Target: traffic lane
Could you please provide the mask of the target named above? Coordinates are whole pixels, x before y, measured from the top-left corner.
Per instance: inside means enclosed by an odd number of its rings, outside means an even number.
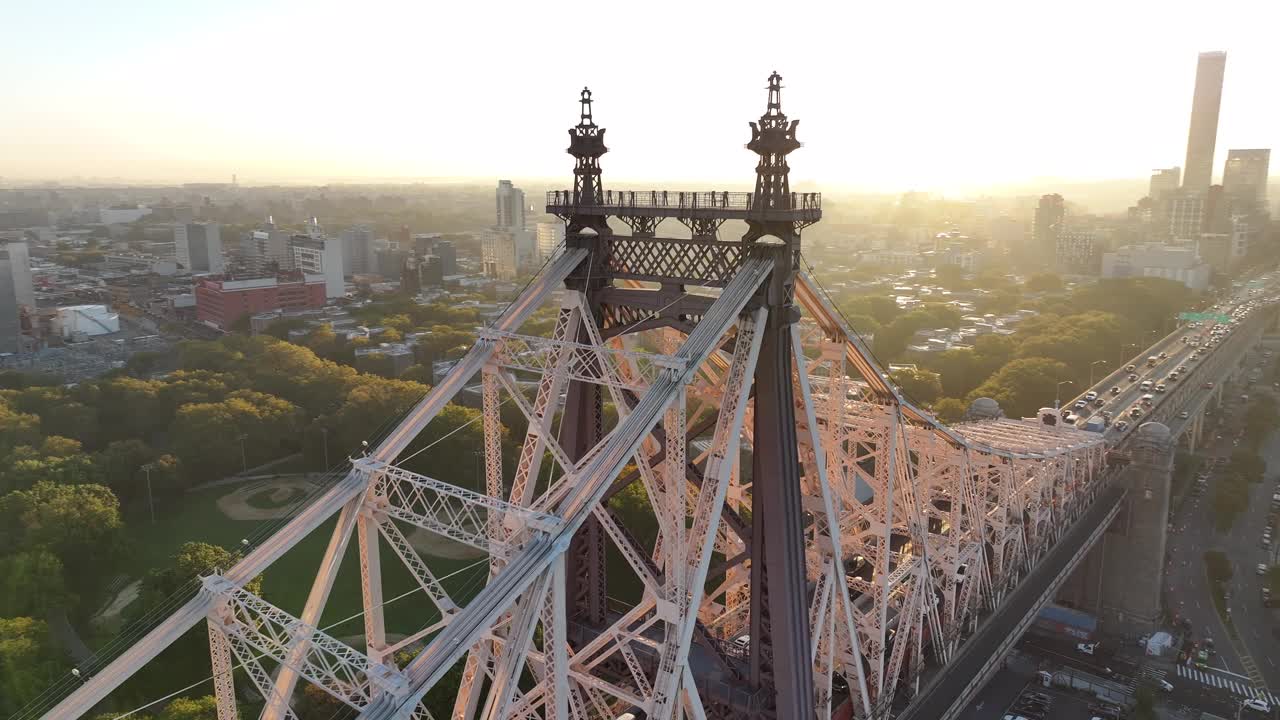
[[[1128,373],[1125,368],[1129,363],[1135,366],[1135,374],[1144,375],[1140,370],[1154,371],[1164,367],[1179,353],[1184,357],[1189,356],[1192,348],[1181,342],[1181,335],[1186,335],[1185,326],[1180,334],[1177,330],[1146,349],[1143,354],[1132,359],[1100,380],[1092,387],[1067,401],[1067,407],[1073,406],[1075,402],[1082,400],[1089,390],[1103,395],[1113,386],[1123,387]],[[1147,366],[1146,359],[1151,356],[1157,356],[1161,352],[1165,352],[1171,357],[1160,361],[1154,368]]]
[[[1206,637],[1213,639],[1218,653],[1210,658],[1210,665],[1238,673],[1242,668],[1231,644],[1225,641],[1225,630],[1214,606],[1205,573],[1203,551],[1213,548],[1218,541],[1212,526],[1212,517],[1209,512],[1211,496],[1207,493],[1198,497],[1190,497],[1175,516],[1168,561],[1166,565],[1166,595],[1170,609],[1190,621],[1192,638],[1199,641]]]
[[[1035,675],[1035,667],[1024,665],[1011,658],[1006,667],[996,672],[983,688],[958,716],[956,720],[986,720],[1002,717],[1003,713],[1031,683]]]
[[[1256,565],[1260,563],[1271,564],[1273,548],[1263,548],[1260,541],[1271,507],[1271,496],[1278,486],[1271,479],[1280,469],[1280,437],[1273,433],[1260,451],[1267,468],[1264,480],[1251,487],[1249,507],[1240,519],[1241,533],[1232,533],[1231,550],[1240,560],[1232,582],[1234,592],[1231,603],[1233,620],[1243,641],[1269,688],[1280,688],[1280,615],[1280,610],[1263,606],[1260,594],[1266,578],[1256,574]]]
[[[1076,644],[1066,639],[1058,639],[1036,634],[1027,633],[1018,645],[1023,651],[1053,660],[1055,663],[1084,671],[1098,676],[1123,682],[1137,674],[1139,667],[1132,659],[1117,654],[1113,642],[1100,642],[1095,655],[1084,654],[1076,650]]]

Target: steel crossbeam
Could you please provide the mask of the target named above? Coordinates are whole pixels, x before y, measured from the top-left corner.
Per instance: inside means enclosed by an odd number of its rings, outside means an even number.
[[[356,472],[368,475],[371,488],[369,492],[379,510],[390,516],[486,552],[491,549],[491,541],[485,531],[488,513],[496,513],[519,522],[522,527],[535,531],[550,532],[561,526],[561,520],[552,515],[510,503],[501,499],[472,491],[369,458],[360,458],[353,463]]]
[[[649,386],[657,375],[668,369],[683,370],[682,359],[664,355],[623,350],[605,346],[529,336],[484,329],[479,338],[498,344],[497,362],[501,367],[540,375],[567,357],[567,362],[560,371],[566,374],[567,379],[607,385],[621,389],[643,390]],[[624,380],[615,374],[601,371],[601,364],[594,362],[600,353],[607,354],[614,363],[627,362],[636,373]]]
[[[204,588],[226,603],[225,613],[218,621],[218,631],[237,637],[274,660],[285,665],[343,702],[357,709],[367,707],[375,698],[375,689],[384,691],[395,697],[403,696],[408,687],[407,679],[397,671],[382,664],[370,662],[368,657],[218,575],[203,577]],[[299,656],[293,649],[299,645],[299,638],[306,638],[305,651]]]

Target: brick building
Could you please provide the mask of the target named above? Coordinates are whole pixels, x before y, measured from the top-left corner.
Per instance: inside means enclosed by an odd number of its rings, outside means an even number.
[[[226,331],[243,317],[271,311],[324,307],[326,300],[324,276],[306,275],[299,271],[281,273],[274,277],[239,279],[212,277],[198,279],[195,288],[197,320]]]

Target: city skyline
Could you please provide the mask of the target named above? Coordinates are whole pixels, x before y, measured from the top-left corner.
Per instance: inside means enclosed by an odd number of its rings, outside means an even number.
[[[1100,27],[1087,7],[1070,16],[1041,16],[1012,4],[987,7],[975,24],[965,10],[938,4],[923,25],[901,10],[810,6],[781,18],[778,47],[765,58],[731,43],[756,21],[749,7],[731,13],[704,7],[682,9],[681,25],[670,22],[673,6],[658,6],[627,20],[628,31],[604,44],[599,63],[582,64],[575,43],[548,44],[523,31],[545,11],[535,7],[504,7],[509,22],[483,35],[441,31],[482,26],[487,9],[374,3],[359,14],[283,0],[262,5],[234,2],[211,9],[177,8],[155,2],[68,11],[57,3],[19,9],[10,19],[17,45],[4,62],[15,72],[0,97],[10,111],[0,121],[0,174],[11,182],[87,177],[142,181],[227,181],[236,173],[242,183],[432,179],[563,178],[568,164],[554,143],[584,83],[597,94],[597,121],[628,148],[610,155],[604,170],[611,181],[641,183],[655,179],[707,183],[740,181],[753,162],[740,145],[750,136],[741,119],[759,112],[758,79],[775,68],[782,73],[797,116],[805,119],[806,149],[795,158],[795,184],[829,189],[962,191],[1047,177],[1078,180],[1142,178],[1151,167],[1174,167],[1183,161],[1198,52],[1223,50],[1231,59],[1224,86],[1218,149],[1272,147],[1280,142],[1271,72],[1280,62],[1280,51],[1268,45],[1266,9],[1249,8],[1253,23],[1237,23],[1230,7],[1194,20],[1170,13],[1159,34],[1146,31],[1151,14],[1140,7],[1105,8],[1111,21]],[[670,164],[694,147],[710,154],[703,177],[685,176]],[[608,29],[611,14],[595,19],[564,18],[561,37],[589,36],[593,21]],[[38,28],[58,24],[61,43],[37,42]],[[681,48],[678,61],[658,61],[662,46]],[[708,42],[684,28],[720,27]],[[509,61],[523,58],[524,75],[511,75]],[[653,132],[676,125],[680,133]]]

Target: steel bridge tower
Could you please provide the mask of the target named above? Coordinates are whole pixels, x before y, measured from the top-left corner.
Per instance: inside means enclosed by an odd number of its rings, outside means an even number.
[[[782,78],[775,72],[747,148],[758,156],[753,192],[605,191],[599,159],[608,151],[585,88],[568,150],[575,160],[573,189],[547,193],[546,210],[566,222],[565,246],[442,381],[342,477],[223,574],[205,577],[202,589],[58,704],[46,717],[79,718],[184,632],[207,623],[221,720],[237,718],[232,668],[237,666],[267,701],[264,719],[289,718],[296,684],[311,682],[369,720],[428,718],[422,699],[449,669],[463,665],[452,719],[612,720],[626,713],[655,720],[889,718],[945,670],[978,626],[1094,502],[1106,484],[1103,441],[1097,434],[998,417],[947,428],[903,396],[801,266],[801,230],[821,219],[821,195],[790,191],[788,155],[801,146],[782,106]],[[483,491],[459,487],[406,466],[424,447],[415,439],[447,403],[478,383],[484,439]],[[335,514],[338,520],[304,608],[286,611],[244,589],[245,584]],[[328,635],[317,625],[352,535],[357,538],[365,629],[362,650]],[[419,631],[393,641],[385,626],[382,557],[396,557],[434,606]],[[444,581],[407,537],[416,528],[480,552],[487,560],[485,585],[468,593]],[[511,402],[527,426],[510,428],[519,459],[505,467],[501,408]],[[520,334],[533,311],[557,301],[557,322],[546,336]],[[687,227],[689,237],[660,237],[657,228],[669,218]],[[719,237],[728,220],[746,223],[740,240]],[[397,650],[423,647],[403,668],[394,661]],[[608,220],[619,219],[631,234],[616,234]]]

